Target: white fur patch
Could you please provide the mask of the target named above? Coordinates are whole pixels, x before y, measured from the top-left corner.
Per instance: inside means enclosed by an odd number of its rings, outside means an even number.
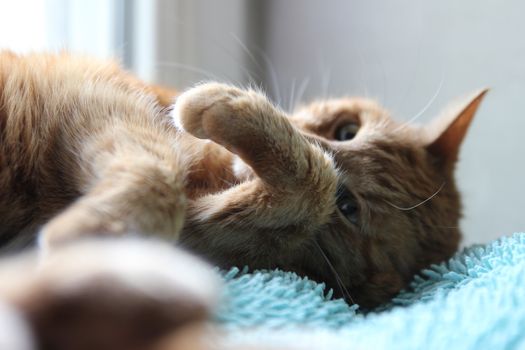
[[[244,174],[246,170],[246,165],[239,157],[235,157],[233,160],[232,165],[232,170],[235,176],[239,178],[243,177]]]
[[[253,178],[254,174],[253,169],[248,165],[240,158],[237,156],[233,158],[232,165],[232,171],[235,176],[237,179],[242,181],[247,180]]]
[[[14,309],[5,304],[0,303],[0,349],[32,350],[35,349],[34,342],[31,333],[27,324],[20,314]]]
[[[175,101],[175,104],[174,104],[170,114],[171,118],[172,118],[173,124],[179,131],[184,132],[186,131],[183,126],[181,121],[180,114],[181,116],[180,106],[181,104],[179,103],[178,105]]]

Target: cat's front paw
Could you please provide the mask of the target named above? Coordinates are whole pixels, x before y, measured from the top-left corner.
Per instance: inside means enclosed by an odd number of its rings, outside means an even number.
[[[242,96],[245,92],[229,85],[218,83],[206,83],[191,89],[185,92],[177,98],[172,115],[175,124],[179,129],[187,132],[198,138],[205,139],[212,139],[213,131],[228,119],[233,117],[235,100]],[[233,125],[228,126],[233,127]]]
[[[277,110],[263,94],[254,90],[243,90],[226,84],[214,83],[207,83],[188,90],[177,98],[173,112],[173,119],[176,126],[180,129],[189,133],[198,138],[212,140],[233,152],[242,156],[247,150],[257,144],[264,144],[273,138],[272,132],[279,127],[274,119],[287,119],[281,111]]]

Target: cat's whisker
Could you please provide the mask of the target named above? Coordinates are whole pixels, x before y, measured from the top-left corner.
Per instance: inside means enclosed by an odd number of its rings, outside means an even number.
[[[248,57],[255,65],[259,72],[264,72],[264,70],[255,56],[252,52],[240,38],[232,32],[230,34],[237,43],[245,53]],[[259,74],[255,73],[251,70],[247,68],[246,68],[241,65],[240,67],[243,72],[247,73],[249,80],[255,82],[255,78],[254,80],[253,77],[254,75],[256,79],[260,81],[262,80]]]
[[[288,110],[290,112],[294,111],[293,110],[293,107],[295,90],[296,82],[296,78],[294,78],[292,79],[291,88],[291,92],[289,97]]]
[[[433,103],[438,96],[442,89],[444,82],[444,76],[443,72],[442,72],[439,84],[435,92],[425,106],[414,116],[410,119],[409,119],[407,123],[411,123],[418,119],[418,118],[424,114]]]
[[[256,46],[254,48],[257,52],[263,59],[265,63],[269,70],[269,72],[272,88],[275,95],[275,103],[279,106],[281,106],[281,92],[280,92],[278,80],[276,70],[268,55],[260,48]]]
[[[238,60],[225,45],[221,45],[215,37],[204,32],[200,32],[199,35],[199,40],[203,41],[207,45],[214,46],[220,49],[221,51],[230,56],[230,58],[238,63],[237,67],[247,75],[249,80],[253,79],[252,76],[255,73],[244,67],[243,63]],[[240,86],[240,82],[235,79],[225,77],[222,79],[212,73],[201,68],[184,64],[178,62],[174,62],[178,65],[176,68],[186,69],[186,70],[205,75],[209,79],[217,81],[231,81]],[[173,16],[169,15],[167,21],[177,26],[183,32],[190,30],[193,26],[193,24],[179,18],[175,15]],[[233,33],[229,33],[238,41],[240,41]],[[173,62],[169,61],[167,67],[172,66]],[[260,80],[260,75],[255,74],[256,78]],[[165,62],[161,62],[160,65],[164,65]]]
[[[444,73],[442,70],[441,78],[438,86],[435,92],[424,107],[415,115],[407,121],[401,124],[396,130],[396,131],[402,127],[403,126],[408,125],[412,123],[424,114],[433,103],[438,96],[442,89],[444,82]]]
[[[363,85],[365,97],[369,97],[369,93],[368,86],[366,83],[366,80],[364,76],[363,72],[366,71],[364,57],[361,50],[360,51],[359,47],[356,48],[359,60],[359,62],[361,67],[360,72],[360,78],[361,82]]]
[[[328,68],[324,70],[323,74],[322,72],[321,85],[321,89],[323,98],[327,98],[328,96],[329,84],[331,76],[331,70]]]
[[[407,211],[412,210],[429,201],[433,198],[443,189],[446,184],[446,182],[443,182],[437,191],[436,191],[430,196],[424,200],[412,206],[408,207],[404,207],[398,206],[388,201],[386,201],[386,203],[395,208],[400,210]]]
[[[330,261],[320,246],[317,241],[314,240],[313,242],[315,246],[316,246],[334,275],[337,283],[345,299],[348,298],[352,304],[356,304],[346,288],[343,282],[332,263]]]
[[[296,109],[298,104],[300,103],[305,92],[308,86],[310,80],[308,77],[304,79],[299,87],[297,94],[297,96],[294,101],[293,104],[291,112],[292,112]]]
[[[162,61],[157,63],[157,65],[172,68],[186,70],[192,72],[201,74],[212,80],[219,81],[224,80],[219,77],[211,72],[201,68],[177,62],[168,62]]]
[[[230,34],[239,45],[243,51],[247,54],[250,60],[256,65],[259,70],[264,71],[263,67],[261,66],[259,62],[253,54],[251,50],[249,50],[249,49],[238,36],[233,33],[230,33]]]
[[[382,105],[386,107],[387,103],[387,76],[385,66],[383,61],[380,57],[379,59],[380,66],[381,68],[382,78],[383,82],[382,101],[381,100]]]

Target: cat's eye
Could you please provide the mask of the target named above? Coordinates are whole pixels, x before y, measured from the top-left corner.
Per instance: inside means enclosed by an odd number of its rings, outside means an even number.
[[[336,129],[335,134],[335,139],[339,141],[345,141],[353,139],[356,135],[359,129],[359,125],[357,123],[351,122],[342,125]]]
[[[359,221],[359,208],[357,202],[355,198],[345,186],[340,186],[338,190],[336,203],[339,210],[344,217],[350,222],[357,225]]]

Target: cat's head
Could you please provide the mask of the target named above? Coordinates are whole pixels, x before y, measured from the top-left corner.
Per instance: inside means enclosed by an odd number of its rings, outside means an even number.
[[[414,273],[430,264],[446,260],[457,250],[460,239],[459,220],[461,216],[460,199],[454,179],[454,169],[460,147],[470,123],[486,91],[481,90],[449,108],[430,125],[418,127],[394,121],[385,110],[372,101],[352,98],[316,102],[302,108],[293,115],[292,121],[312,140],[331,152],[341,173],[337,201],[337,209],[330,220],[317,231],[314,244],[322,263],[311,257],[312,252],[306,253],[297,263],[295,269],[320,280],[327,281],[336,292],[366,307],[371,307],[388,300],[409,282]]]

